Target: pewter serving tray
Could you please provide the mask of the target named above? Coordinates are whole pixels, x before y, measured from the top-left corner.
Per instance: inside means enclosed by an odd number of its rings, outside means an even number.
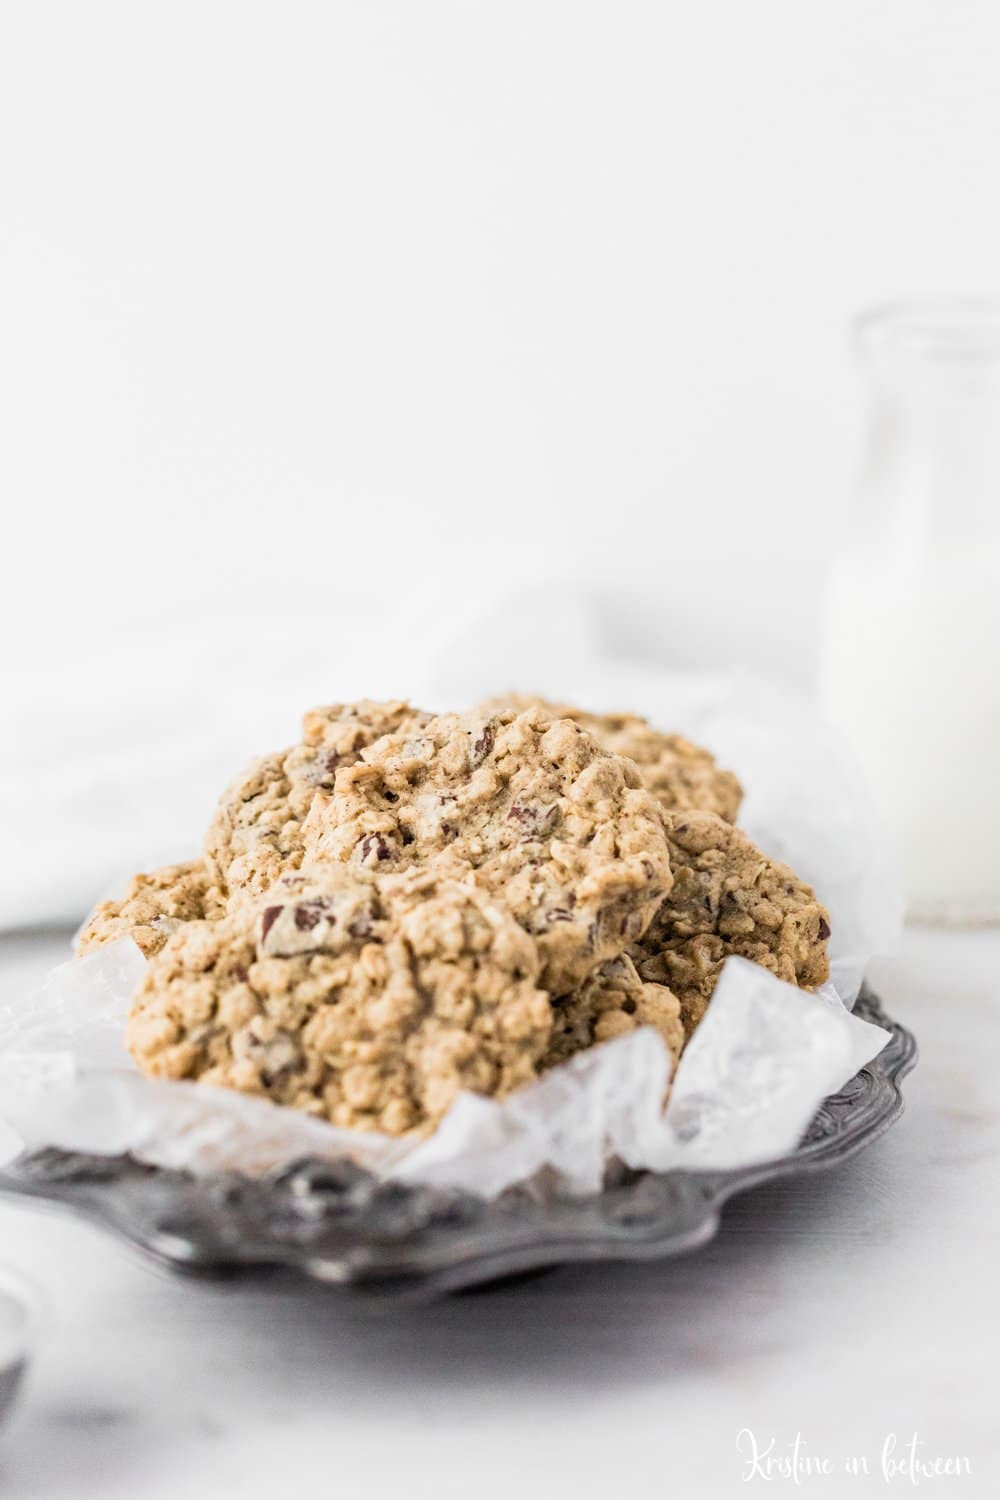
[[[916,1060],[913,1034],[887,1017],[876,996],[866,990],[858,1000],[856,1013],[892,1032],[886,1048],[820,1109],[797,1150],[783,1158],[743,1169],[705,1172],[613,1172],[600,1195],[542,1204],[515,1190],[490,1203],[457,1191],[379,1182],[352,1164],[307,1160],[257,1180],[230,1174],[204,1178],[142,1164],[127,1156],[99,1157],[49,1150],[23,1155],[0,1172],[0,1190],[68,1207],[173,1269],[199,1274],[248,1273],[280,1268],[323,1283],[381,1296],[428,1297],[572,1261],[654,1259],[692,1249],[713,1237],[726,1199],[770,1179],[810,1173],[844,1161],[882,1134],[903,1112],[900,1082]]]

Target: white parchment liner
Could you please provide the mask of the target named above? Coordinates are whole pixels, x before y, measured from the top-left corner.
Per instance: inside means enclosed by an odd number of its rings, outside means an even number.
[[[772,1159],[794,1148],[820,1103],[882,1049],[888,1034],[849,1012],[868,957],[891,948],[898,933],[900,902],[885,844],[851,760],[823,727],[782,703],[748,704],[708,683],[671,692],[668,679],[658,678],[655,707],[649,692],[620,693],[666,724],[685,724],[736,768],[748,789],[743,822],[763,849],[791,862],[830,907],[832,983],[808,995],[741,959],[728,960],[707,1015],[681,1060],[665,1111],[662,1104],[672,1064],[659,1035],[647,1028],[583,1053],[502,1102],[461,1094],[432,1138],[415,1144],[343,1130],[250,1097],[204,1085],[147,1080],[138,1073],[123,1047],[124,1020],[145,961],[129,939],[54,969],[35,996],[8,995],[0,1005],[0,1148],[0,1158],[46,1145],[97,1153],[130,1151],[143,1160],[201,1172],[227,1168],[259,1173],[305,1155],[348,1156],[384,1176],[449,1184],[491,1197],[514,1183],[540,1178],[564,1192],[583,1193],[599,1187],[609,1156],[635,1167],[734,1167]]]

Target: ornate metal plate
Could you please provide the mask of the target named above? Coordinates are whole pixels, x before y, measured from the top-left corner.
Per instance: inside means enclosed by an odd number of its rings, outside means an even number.
[[[325,1283],[383,1296],[427,1297],[571,1261],[653,1259],[691,1249],[712,1238],[728,1197],[773,1178],[812,1172],[842,1162],[880,1136],[903,1112],[900,1082],[916,1060],[913,1034],[887,1017],[873,993],[863,993],[855,1011],[892,1032],[887,1048],[821,1108],[797,1150],[784,1158],[745,1169],[694,1173],[617,1172],[598,1196],[542,1204],[515,1190],[490,1203],[456,1191],[378,1183],[356,1166],[307,1160],[258,1180],[231,1175],[197,1179],[180,1172],[146,1166],[129,1157],[92,1157],[52,1150],[23,1155],[0,1173],[0,1190],[69,1207],[174,1269],[201,1274],[247,1272],[279,1268]]]

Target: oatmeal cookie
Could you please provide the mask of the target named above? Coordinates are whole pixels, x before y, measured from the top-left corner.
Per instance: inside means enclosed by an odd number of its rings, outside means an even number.
[[[542,1068],[549,1068],[592,1046],[629,1032],[641,1026],[652,1026],[660,1033],[676,1063],[685,1041],[679,1001],[665,985],[641,979],[631,959],[623,955],[599,965],[578,989],[553,1001],[553,1027],[551,1041],[542,1063]]]
[[[184,923],[195,920],[214,920],[223,913],[223,899],[205,862],[198,860],[161,868],[134,876],[121,900],[104,902],[96,907],[78,937],[76,951],[79,956],[124,937],[132,937],[147,958],[159,952],[171,935]]]
[[[606,750],[633,760],[640,770],[644,783],[666,810],[698,809],[712,812],[733,823],[736,819],[744,791],[733,772],[719,768],[710,752],[679,735],[655,730],[644,717],[628,713],[600,715],[527,695],[514,695],[487,701],[480,709],[488,713],[512,709],[517,712],[536,706],[554,717],[570,719],[592,735]]]
[[[363,750],[387,733],[421,728],[429,717],[402,701],[380,702],[365,700],[352,704],[336,704],[308,712],[303,719],[303,741],[290,749],[257,759],[236,778],[221,798],[206,839],[206,858],[215,880],[230,897],[257,896],[287,870],[297,868],[303,857],[301,827],[318,789],[332,790],[338,768],[355,763]]]
[[[615,957],[643,934],[672,880],[660,809],[631,762],[605,751],[577,725],[532,708],[520,714],[438,716],[418,730],[389,735],[365,751],[355,765],[339,769],[333,793],[318,792],[302,832],[311,859],[348,862],[353,868],[391,872],[444,862],[457,873],[472,871],[488,895],[501,897],[523,928],[536,938],[542,961],[541,984],[557,994],[573,989],[599,962]]]
[[[709,812],[664,814],[675,883],[644,938],[631,951],[642,979],[666,984],[679,998],[685,1031],[688,1038],[704,1014],[726,957],[733,953],[762,965],[780,978],[807,990],[822,984],[829,976],[827,946],[830,930],[828,914],[809,887],[786,866],[765,856],[744,833]]]
[[[500,1097],[532,1079],[549,1042],[553,1015],[548,996],[538,986],[538,948],[507,912],[480,890],[427,877],[373,878],[329,868],[317,874],[289,874],[256,905],[247,903],[220,921],[187,923],[152,961],[135,999],[127,1030],[128,1047],[142,1071],[154,1077],[198,1080],[255,1094],[347,1127],[404,1135],[426,1134],[439,1121],[460,1089]]]

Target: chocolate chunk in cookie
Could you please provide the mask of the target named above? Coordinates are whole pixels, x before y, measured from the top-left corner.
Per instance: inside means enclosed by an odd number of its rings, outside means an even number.
[[[521,714],[438,716],[418,730],[389,735],[365,751],[357,763],[339,771],[334,792],[317,794],[302,831],[309,858],[345,862],[355,869],[384,872],[443,865],[460,876],[471,871],[486,894],[500,898],[539,945],[544,986],[559,994],[576,986],[598,964],[619,954],[644,933],[672,880],[660,809],[630,761],[605,751],[577,725],[532,708]]]
[[[809,990],[826,981],[830,972],[826,946],[830,933],[829,916],[809,886],[784,865],[765,856],[746,835],[711,813],[664,814],[675,883],[644,938],[631,951],[643,979],[665,984],[678,996],[688,1037],[705,1013],[726,956],[736,954],[760,964],[782,979]]]
[[[538,987],[538,948],[506,911],[480,890],[425,878],[379,881],[329,868],[316,876],[287,877],[258,904],[248,903],[219,922],[194,922],[179,930],[150,963],[126,1029],[129,1050],[144,1073],[159,1078],[194,1079],[254,1094],[345,1126],[397,1135],[425,1134],[442,1118],[460,1088],[499,1098],[532,1079],[549,1043],[553,1016],[548,996]]]
[[[224,910],[223,899],[204,860],[168,866],[134,876],[122,898],[117,901],[107,901],[96,907],[78,937],[76,952],[81,955],[124,937],[131,937],[148,958],[159,951],[173,932],[185,922],[216,919]]]
[[[482,712],[522,711],[535,706],[554,717],[570,719],[592,735],[604,749],[632,760],[639,768],[644,783],[666,810],[698,809],[713,812],[731,822],[736,820],[742,798],[742,787],[733,772],[720,768],[710,752],[679,735],[657,731],[642,717],[628,713],[600,715],[527,695],[510,695],[481,704]]]

